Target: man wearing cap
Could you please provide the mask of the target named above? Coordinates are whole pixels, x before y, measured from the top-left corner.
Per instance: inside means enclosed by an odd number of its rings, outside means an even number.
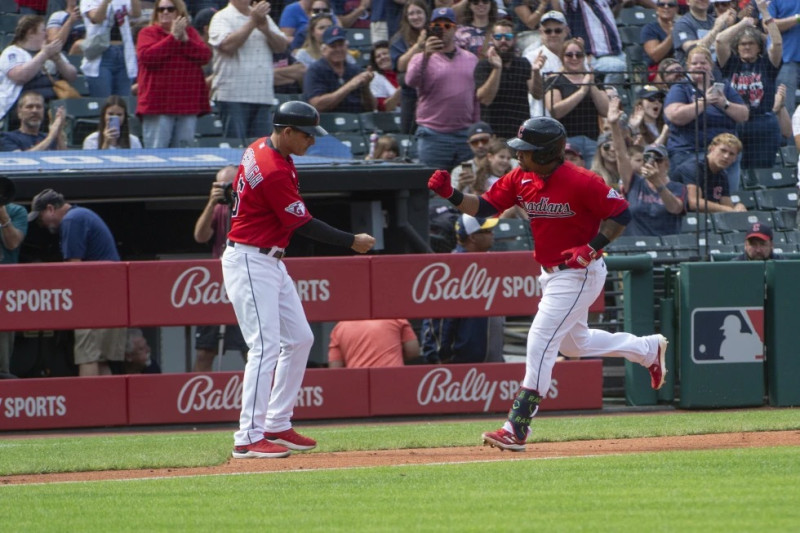
[[[781,254],[774,252],[773,235],[773,229],[767,224],[758,222],[753,224],[750,230],[745,237],[744,245],[745,251],[731,260],[736,261],[752,261],[781,260],[786,258]]]
[[[490,43],[486,58],[480,60],[475,70],[476,95],[481,105],[481,117],[490,124],[497,135],[505,139],[515,135],[520,123],[530,117],[528,95],[533,93],[534,86],[533,82],[534,70],[540,70],[545,62],[545,56],[539,56],[533,67],[527,59],[516,55],[516,38],[512,21],[502,19],[495,22],[490,37]],[[539,85],[538,99],[543,96],[542,85]]]
[[[270,131],[274,97],[273,52],[282,52],[287,49],[289,41],[269,15],[271,6],[264,0],[251,5],[251,0],[230,0],[228,5],[213,15],[210,22],[208,44],[213,48],[211,98],[216,101],[223,124],[223,135],[230,138],[241,139],[260,137]]]
[[[711,213],[717,212],[746,211],[746,207],[742,203],[733,204],[730,194],[727,170],[735,161],[742,149],[742,145],[738,138],[729,133],[723,133],[716,136],[709,145],[707,153],[700,156],[699,167],[694,158],[689,158],[676,168],[672,177],[677,181],[684,184],[687,190],[688,211],[705,212],[706,210]]]
[[[299,191],[299,180],[292,156],[302,156],[315,142],[315,136],[328,134],[319,124],[320,118],[316,109],[304,101],[290,101],[282,104],[275,114],[273,131],[270,136],[258,139],[245,150],[233,186],[236,196],[227,244],[222,256],[222,268],[225,288],[234,309],[240,329],[249,349],[244,375],[239,429],[234,435],[233,458],[271,458],[284,457],[295,451],[309,450],[317,446],[314,440],[296,433],[292,428],[291,418],[314,338],[293,282],[282,260],[291,237],[295,233],[311,239],[365,253],[374,246],[375,238],[365,233],[355,235],[334,228],[309,214]]]
[[[565,160],[570,162],[576,165],[581,167],[585,167],[585,161],[579,149],[569,143],[566,143],[564,151],[565,155]]]
[[[544,63],[540,68],[533,71],[533,89],[529,97],[530,116],[550,116],[542,100],[544,84],[544,79],[554,73],[561,71],[563,65],[560,59],[564,43],[570,35],[566,19],[560,11],[549,11],[541,17],[541,27],[542,41],[541,45],[527,47],[523,52],[523,56],[533,65],[538,64],[540,56],[544,56]]]
[[[60,236],[60,249],[64,261],[71,262],[94,261],[120,261],[114,237],[105,222],[92,210],[67,203],[63,195],[51,189],[45,189],[33,198],[28,221],[35,221],[52,233],[58,232]],[[127,328],[109,328],[107,329],[75,329],[74,360],[79,369],[79,376],[111,375],[110,363],[124,361]]]
[[[405,77],[405,84],[417,90],[418,96],[416,111],[417,130],[416,135],[419,157],[421,163],[437,168],[451,168],[459,162],[469,159],[471,154],[465,142],[469,126],[480,120],[480,109],[475,92],[474,71],[478,61],[477,56],[455,46],[456,18],[451,8],[437,8],[432,13],[423,52],[413,56],[409,63]]]
[[[474,183],[479,165],[486,159],[488,152],[488,145],[495,136],[490,125],[483,121],[479,121],[470,126],[467,133],[467,141],[469,148],[472,152],[473,158],[463,162],[453,168],[451,172],[453,187],[462,190],[466,187]]]
[[[503,331],[504,317],[477,317],[473,318],[450,318],[424,319],[422,326],[422,335],[423,343],[422,356],[427,362],[460,363],[505,362],[502,354],[503,344]],[[498,218],[478,218],[462,213],[455,222],[457,245],[453,253],[477,253],[488,252],[494,243],[493,229],[498,223]]]
[[[363,72],[356,66],[347,62],[348,48],[345,30],[338,26],[330,26],[323,32],[321,51],[322,57],[309,66],[304,77],[303,90],[303,98],[320,112],[355,113],[374,111],[377,107],[377,103],[369,87],[374,75],[370,68]]]
[[[686,210],[687,198],[686,188],[683,184],[670,181],[668,152],[664,146],[655,144],[644,147],[644,161],[640,175],[634,172],[626,189],[626,196],[632,216],[630,223],[626,227],[624,235],[643,236],[651,236],[672,235],[680,233],[681,223]]]

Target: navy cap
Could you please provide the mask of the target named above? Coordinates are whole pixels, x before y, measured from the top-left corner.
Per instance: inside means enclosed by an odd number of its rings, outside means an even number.
[[[746,239],[755,238],[770,242],[773,240],[773,230],[768,224],[757,222],[752,225],[751,229],[746,236]]]
[[[322,40],[324,44],[329,45],[341,40],[346,40],[346,33],[344,29],[339,26],[329,26],[323,34]]]
[[[451,8],[445,7],[435,9],[432,13],[430,20],[434,21],[438,19],[446,19],[456,24],[456,19],[454,11]]]

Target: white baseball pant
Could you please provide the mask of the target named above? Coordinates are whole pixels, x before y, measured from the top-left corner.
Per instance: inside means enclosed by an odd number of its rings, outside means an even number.
[[[282,261],[260,253],[257,248],[238,244],[234,247],[227,247],[222,257],[223,276],[228,297],[233,305],[239,326],[249,349],[244,376],[239,430],[233,435],[236,446],[250,444],[263,440],[263,432],[279,432],[292,428],[291,419],[314,338],[292,280]]]
[[[585,269],[569,269],[548,273],[543,271],[539,279],[542,289],[542,298],[528,334],[526,364],[526,374],[521,387],[536,390],[544,398],[550,388],[552,372],[559,351],[567,357],[623,357],[633,362],[648,366],[654,362],[658,352],[658,335],[640,337],[624,332],[612,333],[602,330],[588,329],[588,309],[602,292],[607,274],[605,262],[601,259],[594,261]]]

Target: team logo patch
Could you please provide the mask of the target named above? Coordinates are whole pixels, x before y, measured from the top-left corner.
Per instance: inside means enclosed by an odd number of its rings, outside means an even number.
[[[691,354],[693,362],[701,364],[716,363],[756,363],[764,361],[764,309],[760,307],[723,307],[719,308],[697,308],[692,311],[691,320]]]
[[[607,195],[607,198],[612,199],[623,199],[623,198],[619,193],[619,192],[613,189],[610,189]]]
[[[303,201],[296,201],[285,208],[285,211],[299,217],[303,217],[305,215],[306,211]]]

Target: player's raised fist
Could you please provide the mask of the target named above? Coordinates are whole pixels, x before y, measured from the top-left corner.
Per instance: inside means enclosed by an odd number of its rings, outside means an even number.
[[[354,241],[351,247],[354,251],[361,253],[365,253],[373,247],[375,243],[375,238],[370,235],[365,233],[357,234],[356,233]]]
[[[448,199],[453,193],[453,189],[449,172],[445,170],[436,170],[429,179],[428,184],[428,188],[443,198]]]
[[[582,269],[588,267],[592,260],[596,258],[603,251],[597,252],[588,244],[571,248],[562,252],[562,255],[565,259],[565,264],[569,267],[575,269]]]

